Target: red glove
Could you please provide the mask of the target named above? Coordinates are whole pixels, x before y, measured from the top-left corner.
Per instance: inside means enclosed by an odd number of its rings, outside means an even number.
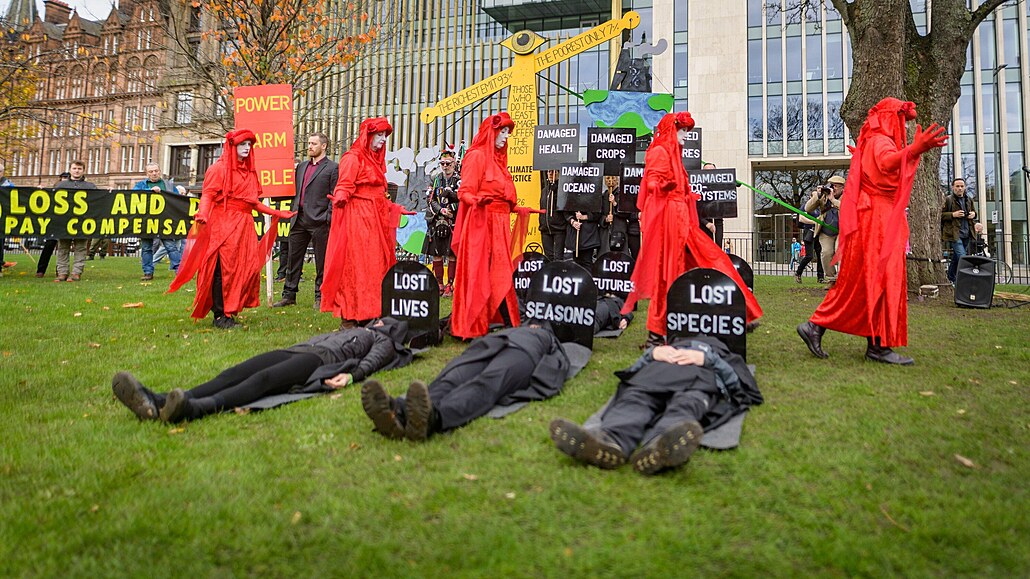
[[[917,157],[934,148],[943,147],[947,145],[948,136],[944,134],[946,128],[933,123],[924,131],[920,125],[916,125],[916,133],[912,143],[908,148],[912,157]]]

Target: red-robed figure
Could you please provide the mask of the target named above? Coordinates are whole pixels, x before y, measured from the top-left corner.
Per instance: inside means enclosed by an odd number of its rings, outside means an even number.
[[[821,358],[829,357],[821,348],[821,337],[827,328],[868,338],[866,358],[880,362],[905,365],[914,364],[912,359],[892,351],[891,347],[907,345],[907,290],[905,250],[909,229],[905,213],[920,156],[928,150],[948,144],[943,128],[934,123],[924,131],[918,124],[912,144],[906,146],[906,122],[916,118],[915,104],[886,97],[870,110],[855,147],[841,207],[839,240],[835,261],[839,261],[839,274],[836,282],[809,321],[798,326],[797,331],[812,353]]]
[[[240,129],[227,133],[222,155],[205,173],[201,198],[194,225],[188,237],[181,265],[168,291],[174,292],[196,276],[197,282],[192,318],[200,319],[213,311],[215,327],[229,329],[239,324],[233,317],[245,307],[258,307],[261,269],[270,256],[275,240],[279,218],[292,218],[293,212],[274,210],[259,201],[262,191],[251,152],[257,137],[249,129]],[[271,225],[259,243],[254,226],[253,210],[272,216]]]
[[[762,315],[762,310],[724,251],[700,229],[696,204],[698,196],[691,191],[688,176],[682,162],[682,146],[695,123],[688,111],[665,115],[656,129],[654,138],[645,156],[645,168],[637,202],[640,218],[642,244],[633,272],[634,291],[629,295],[623,309],[624,314],[630,312],[638,299],[651,297],[647,321],[649,333],[648,345],[662,344],[667,331],[667,290],[682,273],[698,267],[715,269],[729,276],[738,286],[746,301],[746,319],[749,325]]]
[[[456,337],[468,339],[485,335],[492,320],[501,322],[500,307],[506,306],[507,322],[518,327],[519,317],[513,281],[512,246],[510,215],[515,210],[517,195],[513,180],[507,165],[507,139],[515,124],[505,111],[485,118],[463,159],[461,184],[458,190],[459,206],[452,245],[457,261],[450,332]]]
[[[340,160],[338,182],[331,197],[333,207],[322,291],[321,311],[330,312],[341,319],[341,327],[348,328],[381,315],[381,284],[387,270],[396,263],[395,244],[400,208],[387,199],[386,156],[385,140],[393,131],[386,117],[367,118],[361,123],[358,137]]]

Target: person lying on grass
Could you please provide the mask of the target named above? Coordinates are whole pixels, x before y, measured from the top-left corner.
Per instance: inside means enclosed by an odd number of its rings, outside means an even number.
[[[549,429],[551,438],[559,450],[577,460],[603,469],[615,469],[629,460],[638,472],[649,475],[685,464],[700,444],[705,430],[715,429],[753,405],[761,404],[763,400],[753,375],[748,369],[742,357],[730,351],[720,340],[705,336],[675,339],[671,344],[647,350],[630,368],[615,373],[620,380],[616,393],[601,416],[599,428],[586,428],[563,418],[552,420]]]
[[[458,428],[488,413],[496,406],[547,399],[559,393],[570,374],[572,365],[565,349],[547,323],[532,323],[476,338],[463,353],[449,363],[428,386],[422,381],[412,381],[404,398],[392,398],[378,381],[370,380],[363,384],[361,398],[364,411],[373,422],[377,431],[388,438],[424,441],[434,434]]]
[[[117,372],[112,381],[113,394],[141,420],[161,420],[168,423],[175,423],[245,406],[265,397],[290,392],[316,392],[338,389],[359,381],[379,370],[397,368],[408,364],[412,358],[412,352],[404,346],[408,323],[391,318],[382,318],[365,327],[356,327],[320,335],[285,349],[266,352],[225,370],[211,380],[188,390],[176,388],[166,394],[158,394],[147,388],[129,372]]]

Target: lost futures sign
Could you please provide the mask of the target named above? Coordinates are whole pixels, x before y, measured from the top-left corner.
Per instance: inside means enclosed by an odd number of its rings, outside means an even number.
[[[439,328],[439,285],[433,273],[425,266],[413,261],[400,261],[388,270],[382,282],[382,315],[405,321],[409,323],[409,334],[413,335],[424,332],[435,335]]]
[[[667,307],[667,321],[668,339],[704,335],[720,339],[732,351],[746,358],[746,308],[743,294],[731,278],[714,269],[696,268],[683,274],[673,283],[668,292]]]

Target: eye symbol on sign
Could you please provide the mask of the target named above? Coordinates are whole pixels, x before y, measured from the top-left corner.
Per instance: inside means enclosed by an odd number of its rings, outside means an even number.
[[[517,54],[522,55],[530,54],[547,40],[534,32],[529,30],[522,30],[514,34],[500,43],[505,46]]]

